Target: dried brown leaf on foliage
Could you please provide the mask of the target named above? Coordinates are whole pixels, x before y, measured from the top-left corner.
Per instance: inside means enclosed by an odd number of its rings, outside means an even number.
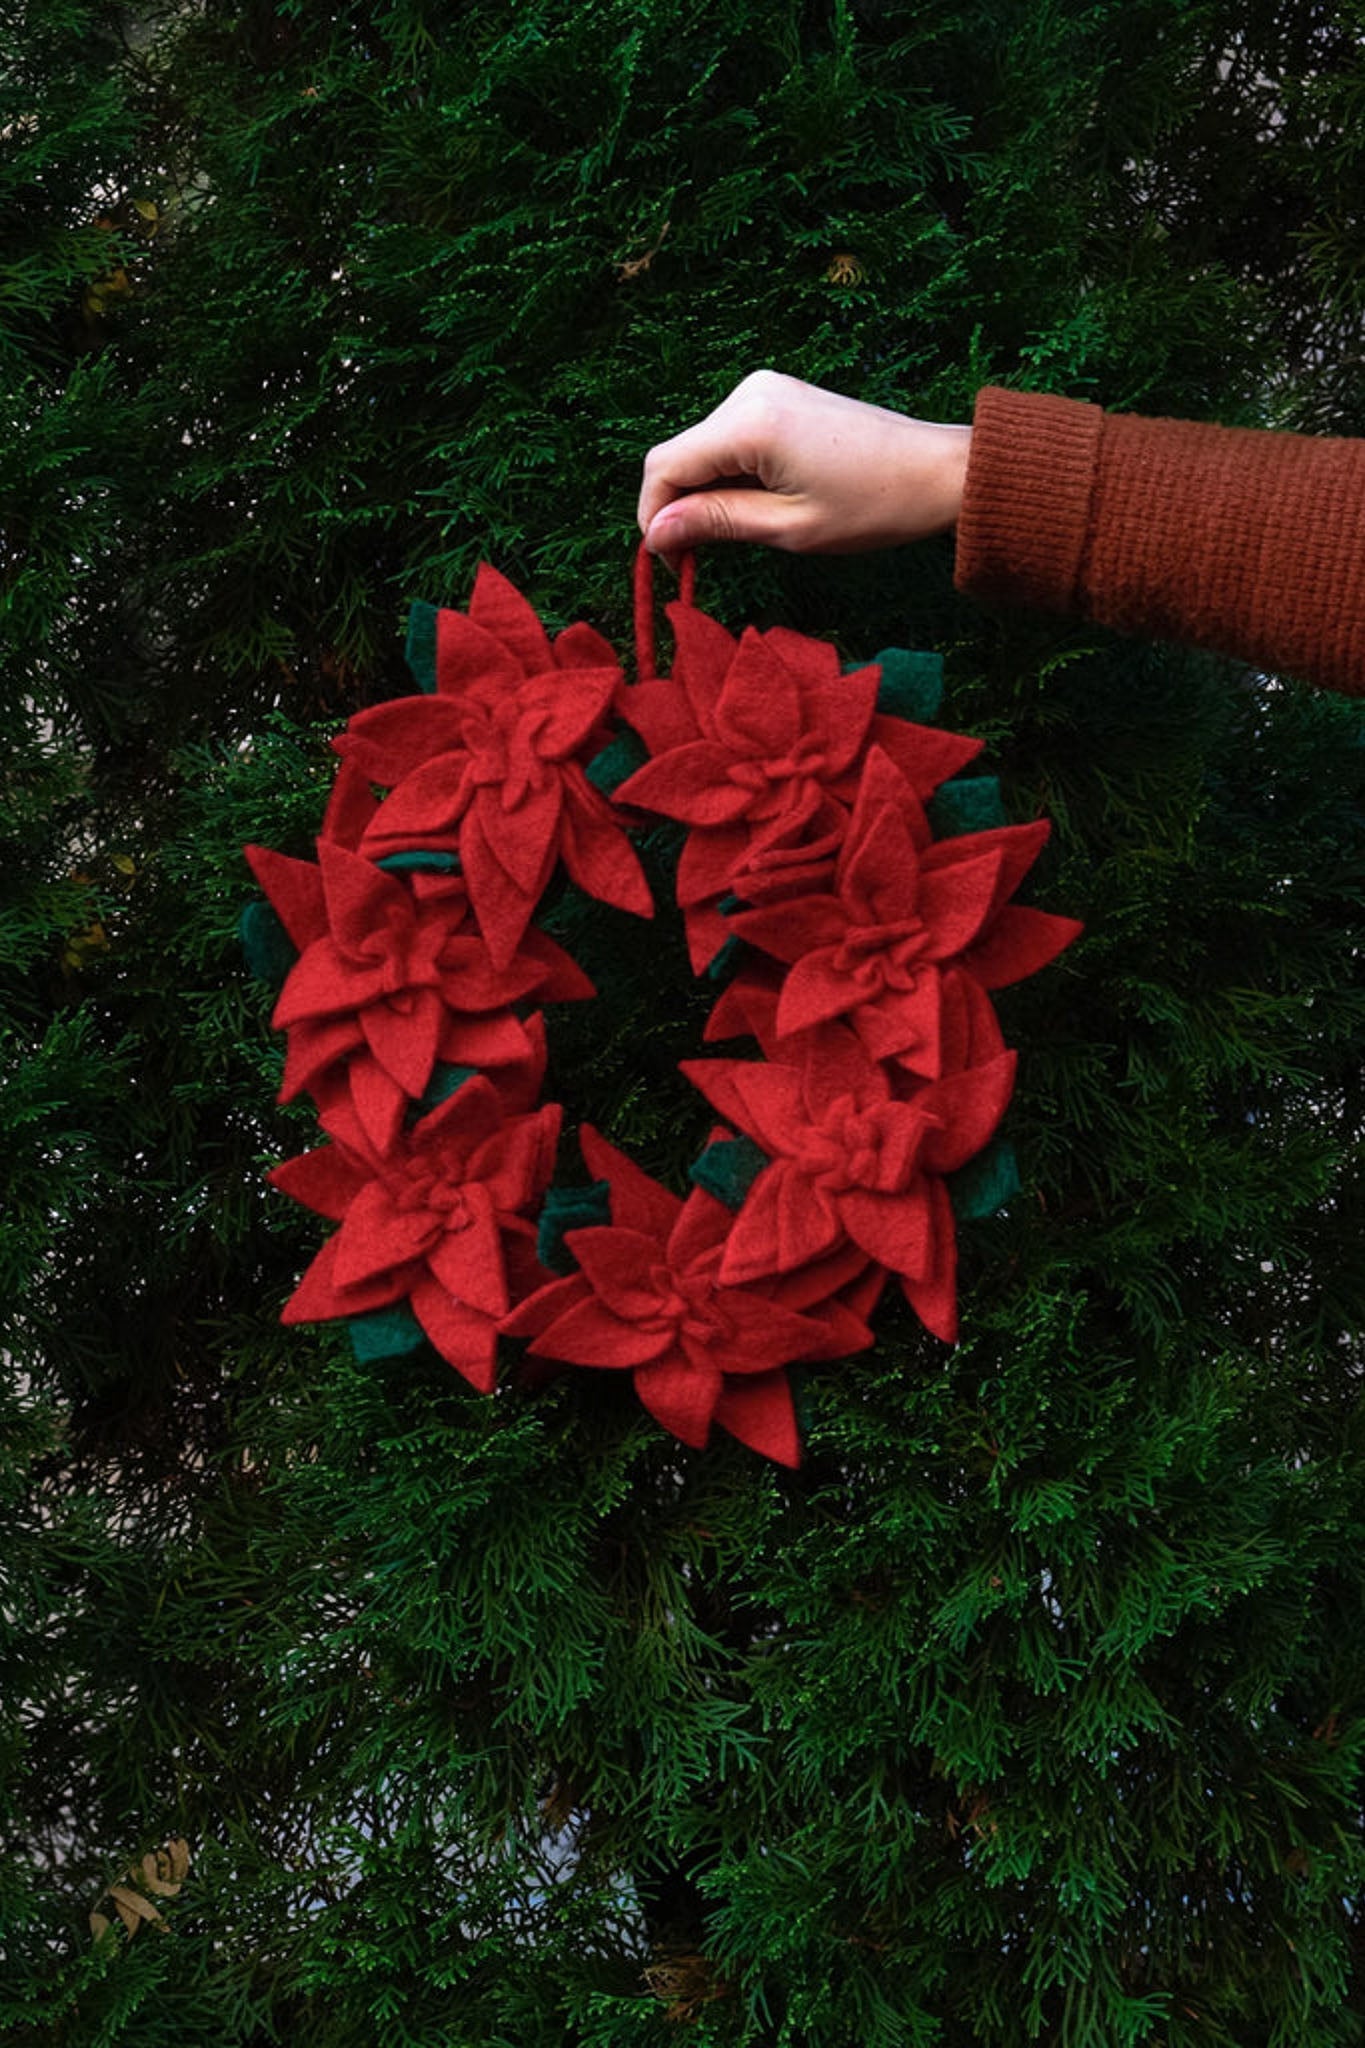
[[[107,1898],[128,1934],[132,1936],[145,1921],[166,1930],[166,1921],[151,1899],[158,1897],[175,1897],[180,1891],[190,1863],[189,1844],[184,1838],[176,1837],[155,1850],[144,1854],[127,1868],[101,1895],[101,1905]],[[88,1914],[91,1931],[96,1941],[106,1934],[113,1923],[110,1917],[97,1907]]]

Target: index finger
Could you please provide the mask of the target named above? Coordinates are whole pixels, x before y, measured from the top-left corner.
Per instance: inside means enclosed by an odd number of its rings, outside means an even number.
[[[689,429],[651,449],[645,459],[643,480],[637,512],[641,532],[646,531],[657,513],[676,498],[704,486],[743,481],[762,481],[760,443],[750,424],[746,431],[743,409],[735,404],[737,393],[732,393],[717,409]]]

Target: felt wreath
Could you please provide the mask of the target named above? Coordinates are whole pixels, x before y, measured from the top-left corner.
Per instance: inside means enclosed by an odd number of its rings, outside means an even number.
[[[1048,836],[1048,823],[1006,824],[993,779],[964,776],[981,743],[930,724],[942,684],[938,658],[892,649],[850,672],[830,645],[781,628],[735,636],[695,606],[691,561],[669,614],[676,651],[669,676],[654,673],[651,560],[641,551],[636,572],[637,681],[627,682],[609,642],[580,622],[550,640],[528,601],[495,569],[480,568],[467,612],[414,606],[407,656],[422,691],[358,712],[332,743],[341,760],[312,862],[253,846],[246,853],[267,901],[249,908],[243,931],[258,962],[283,927],[290,959],[273,1017],[287,1040],[282,1099],[309,1092],[328,1142],[273,1169],[272,1184],[336,1224],[282,1312],[287,1324],[347,1317],[360,1357],[400,1353],[428,1341],[478,1390],[492,1391],[500,1337],[528,1339],[532,1355],[573,1367],[630,1371],[644,1407],[688,1446],[703,1447],[714,1424],[786,1465],[800,1457],[788,1365],[848,1358],[874,1344],[871,1314],[891,1277],[934,1336],[957,1335],[955,1212],[981,1213],[1009,1191],[1009,1154],[993,1141],[1015,1081],[989,992],[1041,969],[1079,933],[1077,922],[1012,901]],[[542,1004],[591,997],[587,976],[533,920],[557,869],[589,897],[649,917],[653,902],[630,833],[665,818],[685,827],[675,875],[692,967],[724,982],[703,1036],[754,1040],[759,1057],[686,1060],[681,1070],[718,1115],[685,1197],[662,1186],[588,1125],[578,1133],[591,1187],[554,1186],[561,1109],[540,1100],[547,1054]]]

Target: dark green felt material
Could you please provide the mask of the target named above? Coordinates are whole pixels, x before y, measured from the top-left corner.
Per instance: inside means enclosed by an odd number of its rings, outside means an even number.
[[[694,1184],[735,1210],[739,1209],[752,1184],[768,1162],[767,1156],[756,1143],[745,1135],[733,1140],[718,1140],[707,1147],[690,1169],[690,1178]]]
[[[998,778],[990,776],[956,778],[941,785],[926,807],[929,823],[936,837],[945,838],[996,828],[1008,824]]]
[[[376,865],[387,871],[396,872],[424,871],[429,872],[459,872],[459,857],[453,852],[436,849],[409,849],[382,858]]]
[[[407,1303],[403,1302],[349,1318],[350,1335],[357,1360],[363,1363],[407,1354],[417,1349],[425,1340],[425,1333]]]
[[[611,796],[625,780],[648,760],[648,753],[638,735],[628,728],[624,728],[592,758],[585,771],[588,781],[604,795]]]
[[[959,1221],[979,1220],[994,1214],[1019,1191],[1021,1184],[1015,1152],[1008,1140],[998,1139],[949,1178],[949,1191],[954,1213]]]
[[[933,722],[939,710],[943,691],[943,663],[941,655],[928,651],[887,648],[876,654],[870,663],[846,664],[845,673],[876,664],[882,670],[875,708],[879,714],[895,716],[917,723]]]
[[[258,979],[272,987],[281,984],[299,956],[283,923],[271,905],[263,899],[255,899],[244,905],[239,918],[239,934],[249,971]]]
[[[415,1121],[447,1100],[463,1083],[477,1074],[480,1070],[469,1066],[439,1063],[433,1069],[431,1078],[422,1096],[409,1111],[410,1120]]]
[[[564,1242],[565,1233],[570,1230],[610,1223],[610,1183],[600,1179],[585,1188],[550,1187],[540,1214],[537,1238],[537,1255],[543,1265],[556,1272],[566,1274],[574,1270],[575,1260]]]
[[[419,688],[426,693],[434,693],[436,688],[436,632],[437,608],[428,603],[416,600],[410,610],[405,652],[408,665]]]
[[[733,934],[727,938],[709,963],[705,971],[708,979],[715,982],[723,981],[736,971],[745,949],[743,940]]]

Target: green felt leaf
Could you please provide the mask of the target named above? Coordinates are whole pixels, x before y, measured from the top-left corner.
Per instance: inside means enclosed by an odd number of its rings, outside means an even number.
[[[576,1262],[564,1242],[566,1231],[610,1223],[610,1184],[603,1179],[583,1188],[550,1187],[540,1214],[537,1239],[537,1255],[542,1263],[553,1271],[566,1274],[574,1270]]]
[[[710,961],[705,971],[708,979],[717,982],[725,981],[737,968],[745,949],[744,941],[733,933],[725,941]]]
[[[690,1178],[694,1184],[737,1211],[753,1183],[769,1160],[756,1142],[746,1136],[731,1140],[717,1140],[707,1147],[690,1169]]]
[[[423,692],[434,693],[436,688],[436,630],[437,608],[429,603],[417,601],[411,605],[405,649],[406,660],[416,682]]]
[[[408,849],[382,858],[376,865],[390,872],[458,872],[460,868],[459,857],[452,852],[435,849]]]
[[[1021,1184],[1015,1152],[1008,1140],[997,1139],[949,1178],[949,1191],[955,1216],[961,1221],[978,1220],[994,1214],[1019,1191]]]
[[[425,1333],[407,1303],[403,1302],[349,1318],[349,1330],[356,1359],[362,1363],[405,1355],[419,1348],[425,1340]]]
[[[952,837],[1007,825],[1008,819],[1002,800],[999,779],[993,776],[956,778],[943,784],[926,806],[931,827],[937,838]]]
[[[845,674],[876,664],[882,671],[876,702],[876,712],[918,723],[932,722],[938,714],[943,694],[943,659],[937,652],[893,648],[885,648],[874,656],[871,663],[854,663],[845,665]]]
[[[281,984],[299,955],[274,907],[263,899],[256,899],[244,905],[239,918],[239,935],[249,970],[255,977],[270,986]]]
[[[585,770],[588,781],[604,795],[611,796],[626,779],[648,760],[648,753],[638,735],[628,728],[624,728],[592,758]]]
[[[415,1121],[437,1107],[455,1093],[463,1083],[481,1071],[473,1067],[449,1064],[437,1064],[426,1089],[409,1113],[411,1120]]]

